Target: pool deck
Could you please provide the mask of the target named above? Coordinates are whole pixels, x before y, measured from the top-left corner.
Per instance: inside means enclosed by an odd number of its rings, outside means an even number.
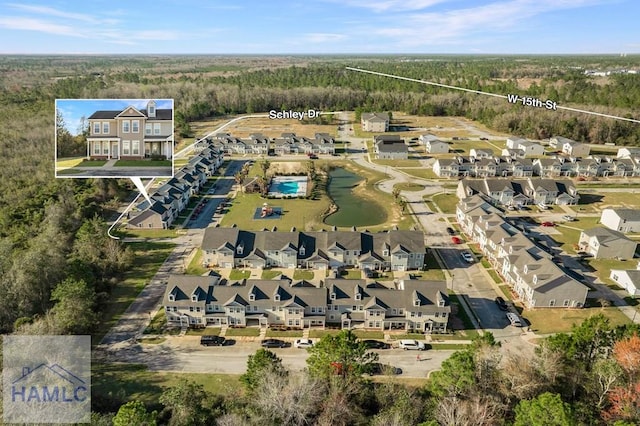
[[[277,176],[272,178],[272,180],[268,194],[270,196],[279,198],[288,197],[304,197],[307,195],[308,185],[308,180],[307,176]],[[272,186],[279,187],[279,183],[287,183],[289,182],[293,182],[297,183],[297,190],[294,192],[289,192],[271,191]]]

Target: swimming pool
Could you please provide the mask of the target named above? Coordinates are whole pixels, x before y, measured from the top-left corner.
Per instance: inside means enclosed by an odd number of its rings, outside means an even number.
[[[270,185],[268,195],[278,197],[288,196],[301,197],[306,196],[307,190],[307,176],[277,176],[273,177]]]

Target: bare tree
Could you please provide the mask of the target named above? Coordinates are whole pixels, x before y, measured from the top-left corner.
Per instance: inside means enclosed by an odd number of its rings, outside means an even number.
[[[468,398],[463,399],[456,396],[446,397],[439,401],[435,411],[435,417],[439,424],[445,425],[466,426],[488,426],[502,424],[504,407],[500,402],[495,399],[488,396],[480,395],[473,395]]]
[[[535,362],[530,356],[520,353],[509,352],[504,359],[502,365],[504,392],[505,395],[511,395],[518,399],[530,399],[538,395],[546,385],[547,381],[538,367],[540,362]]]
[[[257,410],[258,415],[263,419],[255,419],[262,423],[264,419],[269,421],[265,423],[275,422],[279,424],[296,426],[311,424],[319,409],[320,403],[324,396],[323,386],[321,381],[312,378],[306,373],[300,373],[285,375],[280,374],[274,371],[267,371],[261,378],[253,395],[252,404]]]

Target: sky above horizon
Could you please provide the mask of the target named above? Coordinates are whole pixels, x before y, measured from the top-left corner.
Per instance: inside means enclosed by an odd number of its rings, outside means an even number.
[[[490,53],[517,54],[573,53],[578,54],[605,53],[640,53],[640,36],[637,20],[640,15],[640,0],[374,0],[260,1],[142,0],[138,2],[54,0],[46,2],[4,2],[0,7],[0,54],[328,54],[365,54],[388,53],[441,54],[451,53],[474,54]]]

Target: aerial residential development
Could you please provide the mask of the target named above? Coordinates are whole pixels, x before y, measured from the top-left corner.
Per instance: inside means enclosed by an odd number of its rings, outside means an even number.
[[[634,19],[640,12],[635,2],[502,2],[483,0],[477,3],[372,1],[172,6],[131,4],[126,9],[7,3],[1,5],[0,32],[12,48],[37,39],[40,47],[75,53],[0,55],[1,104],[0,283],[3,373],[3,424],[186,425],[374,425],[612,425],[640,425],[640,251],[640,56],[616,51],[634,48]],[[496,53],[491,55],[453,54],[448,49]],[[551,48],[576,54],[529,54]],[[502,48],[499,44],[517,33],[518,41]],[[161,53],[176,48],[185,55]],[[600,47],[610,54],[589,54]]]

